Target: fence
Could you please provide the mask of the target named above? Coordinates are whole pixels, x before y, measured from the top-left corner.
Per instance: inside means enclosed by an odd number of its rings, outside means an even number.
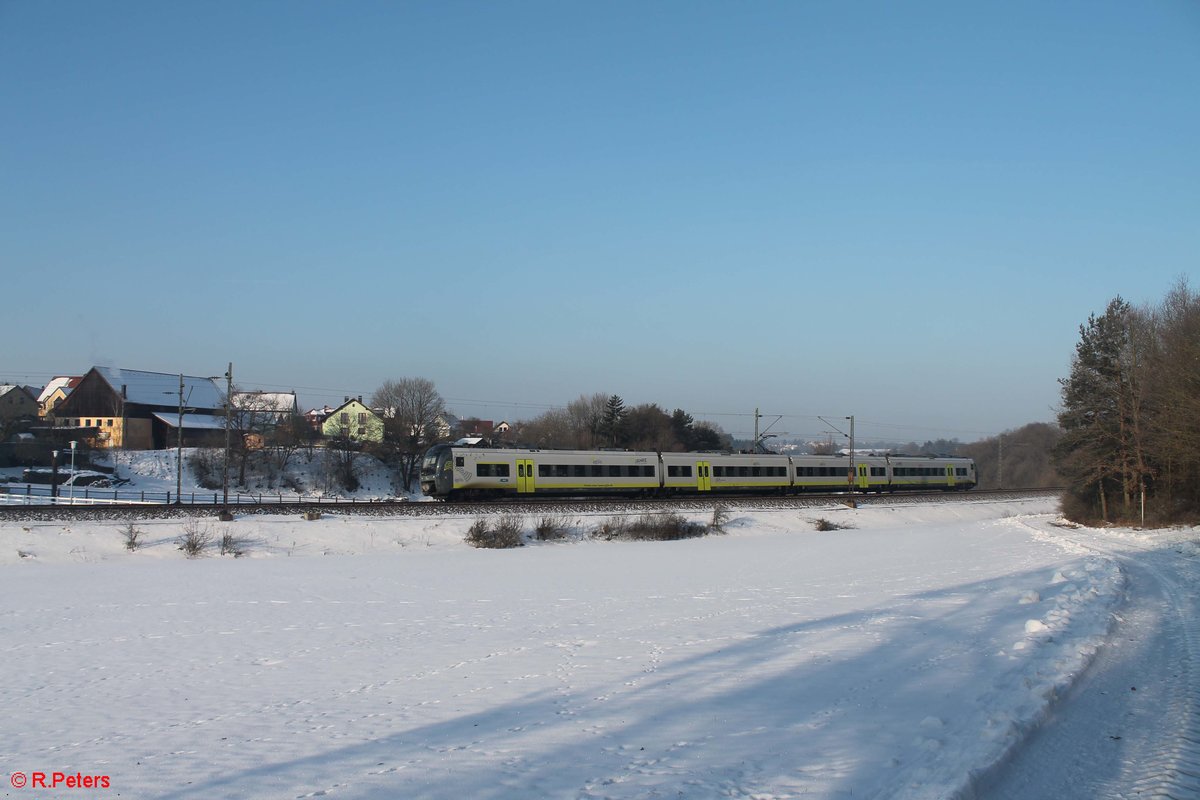
[[[92,505],[125,504],[166,505],[176,504],[197,505],[221,505],[225,496],[220,492],[185,492],[180,495],[167,491],[122,490],[117,488],[77,487],[59,487],[58,495],[54,497],[51,487],[33,484],[22,484],[15,486],[0,486],[0,505]],[[265,505],[270,504],[300,504],[325,505],[370,503],[375,501],[324,495],[248,494],[229,494],[229,504]]]

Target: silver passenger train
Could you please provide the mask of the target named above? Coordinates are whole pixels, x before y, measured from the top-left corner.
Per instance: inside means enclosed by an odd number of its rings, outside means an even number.
[[[969,490],[977,484],[976,463],[970,458],[885,455],[855,455],[852,464],[849,455],[798,455],[632,451],[584,451],[495,448],[441,444],[427,450],[420,465],[421,492],[433,498],[451,500],[476,500],[525,495],[691,495],[712,493],[783,494],[806,492],[892,492],[900,490]]]

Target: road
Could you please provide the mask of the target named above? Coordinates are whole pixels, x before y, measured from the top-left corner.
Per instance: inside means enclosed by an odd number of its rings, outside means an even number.
[[[1046,719],[1005,762],[977,781],[976,796],[981,800],[1131,798],[1200,798],[1200,543],[1196,530],[1152,534],[1059,527],[1046,520],[1029,523],[1039,536],[1049,537],[1071,548],[1104,554],[1117,560],[1127,577],[1127,601],[1116,611],[1108,643],[1072,690],[1057,702]]]

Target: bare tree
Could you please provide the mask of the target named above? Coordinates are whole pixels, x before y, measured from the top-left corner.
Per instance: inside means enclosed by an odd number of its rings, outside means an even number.
[[[541,448],[570,448],[578,446],[576,431],[574,427],[569,413],[561,409],[552,409],[531,420],[520,423],[515,430],[515,440]]]
[[[1149,370],[1146,413],[1149,418],[1147,425],[1149,448],[1156,462],[1155,484],[1167,518],[1185,517],[1200,508],[1200,294],[1192,290],[1185,279],[1180,279],[1152,314],[1155,333],[1148,356]]]
[[[360,443],[353,436],[354,429],[350,423],[337,422],[332,434],[328,438],[325,450],[325,487],[327,491],[337,488],[350,492],[356,491],[360,485],[357,463],[359,454]]]
[[[600,443],[602,426],[605,412],[608,404],[609,396],[603,393],[594,393],[590,395],[583,395],[567,404],[568,422],[574,433],[575,440],[571,445],[582,449],[592,449]]]
[[[439,418],[446,414],[444,400],[432,382],[423,378],[403,378],[387,381],[371,396],[371,404],[382,415],[384,422],[384,440],[380,448],[380,456],[399,470],[401,482],[406,491],[412,491],[416,464],[426,449],[440,439]]]

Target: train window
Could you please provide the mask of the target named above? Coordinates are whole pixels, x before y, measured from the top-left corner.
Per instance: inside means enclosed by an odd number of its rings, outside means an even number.
[[[602,465],[592,464],[594,465],[590,465],[590,477],[601,477],[603,474],[603,469]]]
[[[569,477],[570,471],[569,465],[554,465],[554,477]]]
[[[587,469],[586,465],[576,464],[578,465],[573,465],[573,469],[572,471],[574,477],[586,477]]]
[[[457,467],[463,467],[465,463],[465,458],[460,456],[455,458],[455,463]]]
[[[491,464],[481,463],[476,465],[476,475],[479,477],[508,477],[510,474],[510,464]]]
[[[713,466],[712,469],[712,475],[715,477],[725,477],[725,467],[721,466]]]
[[[608,477],[617,477],[621,476],[621,470],[620,466],[616,465],[609,465],[608,470]]]
[[[692,477],[692,467],[689,465],[679,467],[680,471],[681,477]]]
[[[873,477],[881,477],[885,476],[885,470],[880,467],[874,467],[874,466],[870,468],[870,475]]]
[[[551,474],[549,465],[541,464],[538,467],[538,477],[550,477]]]

